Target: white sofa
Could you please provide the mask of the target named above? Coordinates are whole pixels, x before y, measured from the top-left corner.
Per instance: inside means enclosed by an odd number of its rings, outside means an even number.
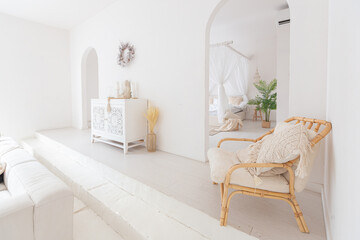
[[[8,138],[0,138],[0,162],[7,164],[4,176],[4,183],[0,184],[0,239],[13,240],[71,240],[73,237],[73,194],[66,185],[49,171],[26,151],[18,146],[14,141]]]

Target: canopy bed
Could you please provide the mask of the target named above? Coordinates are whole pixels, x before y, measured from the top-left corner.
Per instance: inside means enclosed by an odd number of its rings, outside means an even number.
[[[227,42],[211,45],[210,53],[209,89],[209,124],[212,126],[220,126],[228,123],[224,122],[227,120],[226,115],[228,113],[236,114],[242,121],[245,117],[245,111],[248,101],[247,95],[249,70],[249,58],[247,57],[230,46],[232,42]]]

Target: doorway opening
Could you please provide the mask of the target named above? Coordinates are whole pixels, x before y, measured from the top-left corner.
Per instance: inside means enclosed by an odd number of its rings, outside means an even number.
[[[99,91],[98,68],[98,57],[96,52],[94,48],[88,48],[85,52],[82,59],[82,129],[91,128],[91,99],[95,99],[99,97]]]
[[[283,121],[288,117],[289,87],[290,29],[290,11],[286,0],[256,0],[222,0],[212,14],[207,26],[206,39],[206,81],[205,85],[206,107],[206,120],[205,127],[206,149],[216,146],[219,140],[223,138],[256,138],[269,130],[268,128],[262,128],[262,122],[257,111],[258,118],[254,118],[256,106],[248,104],[248,100],[254,99],[259,93],[254,84],[261,79],[268,83],[277,78],[277,109],[271,111],[270,118],[272,128],[279,121]],[[230,150],[239,150],[239,143],[226,143]],[[230,117],[231,121],[226,122]],[[262,116],[264,120],[264,112]]]

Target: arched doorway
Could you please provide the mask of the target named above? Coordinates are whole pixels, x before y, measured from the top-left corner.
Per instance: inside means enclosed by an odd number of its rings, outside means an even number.
[[[282,113],[279,119],[283,120],[283,116],[287,115],[289,71],[289,25],[282,25],[288,23],[289,17],[285,19],[280,19],[286,17],[284,13],[290,9],[286,0],[276,0],[272,1],[262,0],[258,1],[246,0],[221,0],[214,9],[209,19],[206,27],[205,38],[206,53],[205,60],[205,124],[205,153],[209,147],[214,147],[219,139],[228,137],[233,138],[239,138],[244,136],[238,136],[241,131],[212,133],[212,114],[209,110],[209,102],[212,102],[213,97],[209,90],[210,68],[209,57],[212,47],[228,43],[233,44],[232,48],[242,55],[247,56],[249,60],[248,77],[248,88],[246,95],[248,99],[254,98],[258,93],[256,89],[253,85],[257,68],[260,71],[261,79],[268,82],[275,78],[278,78],[278,109]],[[252,106],[248,105],[240,111],[243,111],[242,117],[249,123],[244,131],[250,131],[250,135],[257,131],[262,132],[261,125],[261,121],[254,123],[250,122],[253,116]],[[272,111],[272,115],[273,126],[277,119],[278,111]],[[232,112],[238,114],[238,104],[231,104]],[[229,96],[233,98],[237,93],[229,93]],[[281,36],[282,41],[278,41]],[[288,48],[284,51],[285,46]],[[284,26],[288,27],[284,30]],[[282,61],[278,60],[282,57]]]
[[[91,99],[98,98],[99,96],[98,68],[98,57],[96,52],[94,48],[88,48],[85,52],[82,59],[82,129],[91,128]]]

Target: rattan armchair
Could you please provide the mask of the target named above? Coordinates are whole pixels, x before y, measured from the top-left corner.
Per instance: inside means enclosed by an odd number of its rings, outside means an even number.
[[[233,196],[237,194],[242,194],[265,198],[277,199],[285,201],[290,205],[294,213],[300,232],[309,233],[309,230],[305,222],[304,217],[295,196],[295,176],[292,168],[293,164],[300,158],[298,157],[283,164],[271,163],[242,163],[232,166],[227,172],[224,183],[220,183],[221,197],[222,202],[221,207],[220,225],[226,227],[230,201]],[[289,174],[289,193],[284,193],[253,188],[230,183],[232,174],[237,170],[241,168],[248,168],[250,167],[276,167],[285,168]],[[316,145],[321,140],[331,131],[332,126],[330,122],[321,120],[299,117],[293,117],[286,120],[285,122],[291,122],[296,121],[295,124],[300,124],[307,125],[307,129],[313,129],[317,134],[315,138],[311,142],[312,146]],[[217,147],[220,148],[222,143],[229,141],[242,141],[257,142],[267,135],[272,134],[275,130],[273,129],[257,139],[235,138],[227,138],[220,140]],[[234,190],[229,195],[229,190]]]

